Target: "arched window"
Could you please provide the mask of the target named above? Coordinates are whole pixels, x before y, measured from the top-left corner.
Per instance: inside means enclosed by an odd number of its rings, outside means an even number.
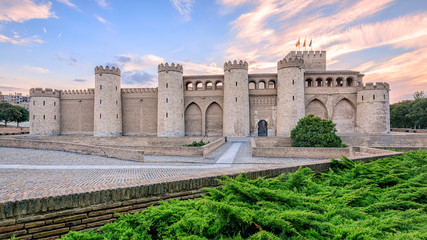
[[[317,78],[316,81],[316,86],[318,87],[322,87],[322,82],[324,81],[320,78]]]
[[[336,79],[336,87],[342,87],[343,85],[343,78],[340,77]]]
[[[254,86],[256,86],[255,82],[251,81],[250,83],[249,81],[249,89],[256,89],[256,87]]]
[[[200,82],[196,84],[196,89],[199,90],[203,90],[203,84]]]
[[[260,81],[258,85],[258,89],[265,89],[265,82],[264,81]]]
[[[306,80],[306,87],[312,87],[313,85],[313,80],[309,78],[307,79]]]
[[[326,81],[326,86],[328,87],[332,87],[332,78],[327,78]]]
[[[275,81],[274,80],[270,80],[268,83],[268,88],[270,89],[274,89],[275,87]]]
[[[207,82],[206,85],[206,90],[213,90],[213,86],[212,82]]]
[[[346,86],[348,87],[353,86],[353,79],[350,77],[349,76],[346,80]]]
[[[219,82],[216,82],[215,88],[218,89],[222,89],[223,87],[223,83],[221,81],[217,81]]]
[[[193,90],[193,84],[190,82],[186,84],[186,90]]]

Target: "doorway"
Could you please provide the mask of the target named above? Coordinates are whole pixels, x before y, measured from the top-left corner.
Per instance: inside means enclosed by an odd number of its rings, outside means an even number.
[[[262,120],[258,122],[258,136],[265,136],[269,135],[267,133],[267,122],[264,120]]]

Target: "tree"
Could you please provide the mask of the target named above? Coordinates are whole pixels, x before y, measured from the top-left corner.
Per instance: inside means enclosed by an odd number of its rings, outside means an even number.
[[[2,118],[3,119],[0,119],[5,121],[5,126],[7,126],[7,122],[16,121],[22,116],[21,112],[14,106],[9,103],[0,103],[0,114]]]
[[[299,120],[296,127],[291,131],[292,146],[295,147],[344,147],[341,138],[334,133],[336,133],[335,124],[330,120],[322,119],[319,117],[312,115],[310,115]]]
[[[427,128],[427,98],[421,98],[416,100],[415,100],[411,106],[408,116],[415,128]]]
[[[30,115],[28,110],[23,107],[19,106],[15,106],[17,105],[13,106],[21,113],[21,116],[15,120],[17,123],[17,127],[19,127],[19,123],[22,122],[24,122],[29,121],[29,117]]]
[[[390,107],[390,123],[392,128],[408,128],[414,125],[412,124],[410,117],[409,119],[409,114],[412,107],[413,101],[409,100],[408,100],[393,104]]]
[[[424,91],[418,91],[413,94],[414,100],[416,100],[420,99],[425,98]]]

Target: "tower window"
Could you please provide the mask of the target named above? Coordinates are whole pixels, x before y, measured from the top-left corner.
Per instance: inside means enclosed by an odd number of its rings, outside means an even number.
[[[236,103],[237,101],[237,96],[235,99]]]
[[[102,104],[102,101],[101,98],[99,103]]]
[[[386,99],[385,93],[384,95],[384,99]]]
[[[116,85],[116,88],[115,86],[117,92],[118,88]]]
[[[375,100],[375,95],[373,95],[373,100]]]
[[[118,119],[118,114],[116,114],[116,119]]]
[[[294,80],[292,80],[292,85],[294,85]]]
[[[43,115],[43,119],[45,119],[45,115]]]
[[[54,106],[56,106],[56,102],[54,102]]]
[[[364,96],[362,96],[362,102],[364,100]]]
[[[293,98],[293,101],[295,101],[295,96],[291,97]]]
[[[101,113],[99,116],[100,120],[102,116],[101,117]]]
[[[100,85],[100,91],[102,89],[102,85]]]
[[[45,105],[45,101],[43,101],[43,105]]]
[[[35,119],[35,115],[33,115],[33,121]]]
[[[166,88],[168,88],[168,83],[166,83]]]
[[[166,118],[168,118],[168,113],[166,113]]]
[[[33,105],[35,105],[35,101],[33,101]]]
[[[118,100],[116,100],[116,105],[118,105]]]
[[[168,103],[168,98],[166,98],[166,103]]]
[[[238,85],[236,80],[235,85],[237,86]]]
[[[56,120],[56,115],[54,115],[54,120]]]

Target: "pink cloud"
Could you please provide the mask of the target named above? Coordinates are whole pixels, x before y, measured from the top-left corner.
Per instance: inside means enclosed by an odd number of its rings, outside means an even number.
[[[37,4],[32,1],[28,0],[2,0],[0,3],[0,9],[2,9],[0,12],[0,21],[8,21],[23,22],[32,19],[46,19],[52,17],[56,17],[54,12],[51,12],[51,8],[52,4],[51,2]]]

